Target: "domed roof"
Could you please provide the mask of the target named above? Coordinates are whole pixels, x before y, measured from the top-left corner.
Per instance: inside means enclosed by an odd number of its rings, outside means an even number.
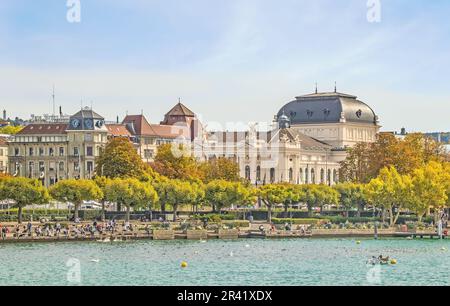
[[[350,122],[367,123],[377,125],[378,119],[375,113],[368,105],[363,102],[358,100],[356,96],[335,92],[330,93],[317,93],[296,97],[296,100],[288,103],[277,113],[277,118],[280,118],[284,113],[290,117],[291,125],[314,123],[327,123]]]

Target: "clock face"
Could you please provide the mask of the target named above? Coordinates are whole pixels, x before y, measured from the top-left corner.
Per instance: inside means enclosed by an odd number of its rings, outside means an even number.
[[[80,121],[77,119],[73,119],[71,122],[71,126],[74,128],[78,128],[80,125]]]
[[[96,127],[101,128],[103,125],[104,124],[102,120],[98,120],[96,123]]]
[[[91,119],[85,119],[84,123],[86,128],[88,129],[92,129],[93,127],[93,120]]]

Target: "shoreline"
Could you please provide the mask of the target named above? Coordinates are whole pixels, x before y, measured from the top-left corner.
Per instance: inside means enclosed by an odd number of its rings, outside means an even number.
[[[295,239],[327,239],[334,238],[338,239],[353,238],[360,238],[362,239],[375,238],[373,232],[364,232],[360,231],[356,232],[351,230],[342,230],[338,232],[334,231],[326,232],[322,230],[315,232],[313,229],[312,233],[306,234],[299,234],[292,232],[281,232],[265,234],[254,232],[235,232],[222,235],[218,233],[208,232],[206,237],[198,237],[200,236],[188,237],[187,233],[172,231],[163,231],[167,233],[151,234],[143,234],[107,235],[98,235],[92,236],[90,235],[74,237],[58,236],[60,237],[23,237],[19,238],[13,237],[9,237],[4,240],[0,240],[0,245],[4,244],[25,243],[43,243],[66,242],[90,242],[107,243],[131,241],[138,241],[149,240],[162,241],[185,240],[195,241],[220,240],[234,240],[251,239],[272,240]],[[388,231],[379,233],[377,238],[399,238],[419,240],[439,240],[437,233],[425,232],[412,233]],[[449,236],[444,236],[443,240],[449,239]]]

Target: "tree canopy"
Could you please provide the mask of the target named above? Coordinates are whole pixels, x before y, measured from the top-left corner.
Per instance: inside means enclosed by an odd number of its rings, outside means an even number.
[[[105,148],[97,159],[96,164],[96,175],[111,178],[137,178],[145,174],[147,168],[131,142],[126,138],[120,136],[109,141]]]
[[[50,193],[53,198],[59,201],[64,202],[69,202],[73,203],[75,208],[74,217],[77,218],[79,217],[79,209],[83,202],[84,201],[99,200],[103,199],[104,196],[102,191],[96,183],[92,180],[79,180],[72,179],[61,181],[50,187]]]
[[[22,221],[22,209],[26,206],[32,204],[43,204],[50,200],[49,195],[47,190],[38,180],[19,177],[2,177],[0,180],[0,200],[11,200],[15,202],[14,207],[18,208],[18,222],[21,223]]]

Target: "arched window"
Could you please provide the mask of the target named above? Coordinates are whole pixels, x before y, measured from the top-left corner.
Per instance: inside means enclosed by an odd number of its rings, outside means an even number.
[[[259,166],[257,166],[256,175],[256,179],[257,181],[261,181],[261,167]]]
[[[274,183],[275,181],[275,170],[276,169],[272,168],[270,170],[270,183]]]
[[[327,174],[327,184],[330,185],[332,184],[331,177],[331,171],[332,170],[328,169]]]
[[[312,184],[316,184],[315,171],[314,169],[311,169],[311,182]]]
[[[246,166],[245,169],[245,177],[247,180],[251,180],[251,171],[250,166]]]
[[[299,183],[302,184],[303,182],[303,170],[301,167],[299,170]]]
[[[293,177],[293,170],[291,167],[289,170],[289,182],[292,183],[294,178]]]
[[[320,183],[323,184],[325,183],[325,173],[324,169],[321,169],[320,174]]]
[[[334,170],[333,171],[333,179],[334,183],[338,183],[338,174],[336,169]]]
[[[305,184],[309,184],[310,182],[310,180],[309,171],[307,167],[305,170]]]

